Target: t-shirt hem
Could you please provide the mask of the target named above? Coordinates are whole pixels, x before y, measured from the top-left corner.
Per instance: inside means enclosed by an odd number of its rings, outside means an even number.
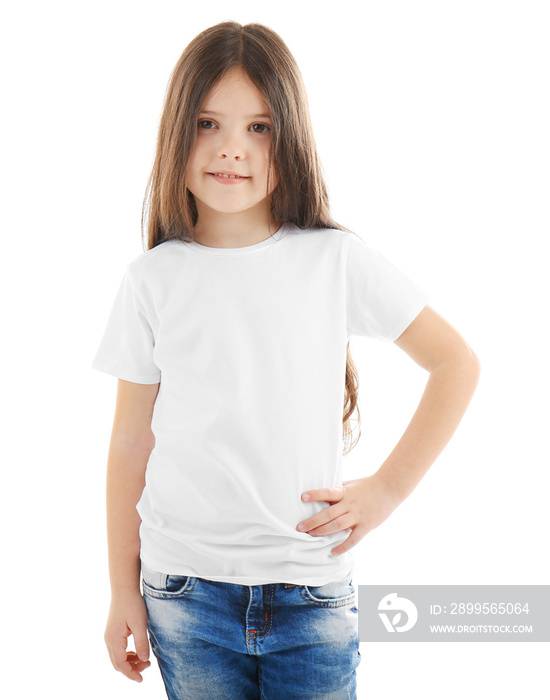
[[[299,577],[291,577],[287,580],[258,577],[248,577],[244,576],[240,577],[222,576],[201,576],[196,573],[192,573],[184,567],[174,572],[174,567],[166,567],[141,559],[142,563],[148,568],[158,573],[168,573],[175,576],[189,576],[217,582],[224,582],[242,585],[266,585],[272,583],[285,583],[297,585],[319,586],[353,575],[353,564],[345,567],[337,571],[325,576]],[[163,571],[164,568],[170,568],[173,570],[169,572]]]
[[[102,364],[98,362],[92,362],[91,368],[130,382],[146,384],[155,384],[160,382],[160,376],[146,375],[139,374],[119,367]]]
[[[386,338],[391,342],[395,342],[406,329],[425,307],[428,303],[430,297],[428,295],[411,307],[409,311],[400,322]]]

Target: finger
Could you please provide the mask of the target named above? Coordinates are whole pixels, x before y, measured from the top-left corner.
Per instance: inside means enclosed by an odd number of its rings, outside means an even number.
[[[148,667],[152,663],[148,660],[141,660],[135,652],[128,652],[127,661],[132,664],[132,666],[138,670]]]
[[[132,651],[127,653],[127,657],[116,669],[131,680],[138,682],[142,682],[143,678],[140,673],[142,671],[151,665],[151,661],[141,661],[135,652]]]
[[[338,502],[344,497],[345,489],[342,485],[337,487],[317,489],[308,491],[302,494],[302,500],[306,502],[317,501]]]
[[[358,526],[357,526],[352,529],[351,534],[347,537],[345,541],[332,550],[331,552],[334,556],[338,556],[348,551],[354,547],[368,532]]]
[[[151,663],[148,661],[139,661],[139,659],[135,665],[129,661],[125,661],[118,666],[117,670],[130,679],[138,682],[142,682],[143,678],[139,672],[143,670]]]
[[[126,634],[121,636],[117,636],[115,640],[113,641],[110,650],[111,655],[113,664],[118,671],[122,665],[126,662],[127,656],[126,647],[127,649],[127,638]]]
[[[133,632],[134,642],[137,654],[142,661],[147,661],[149,658],[149,643],[146,629],[141,629],[138,631],[134,630]]]
[[[346,513],[318,527],[310,529],[308,534],[315,536],[321,536],[338,532],[351,528],[355,523],[351,521],[349,517],[345,517],[349,514]]]
[[[149,660],[142,661],[144,660],[139,659],[138,655],[133,652],[129,652],[127,660],[131,665],[132,669],[135,671],[140,672],[147,668],[152,664]]]
[[[117,640],[111,651],[112,662],[115,669],[130,679],[139,682],[143,680],[139,672],[135,669],[133,664],[128,660],[135,658],[137,661],[137,655],[133,652],[127,652],[127,637],[124,635]]]
[[[321,526],[342,515],[348,511],[343,511],[341,507],[335,505],[324,509],[324,510],[312,517],[298,523],[296,529],[301,532],[308,532]]]

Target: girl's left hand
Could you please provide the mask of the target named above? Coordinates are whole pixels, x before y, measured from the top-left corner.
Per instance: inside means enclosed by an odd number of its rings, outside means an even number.
[[[330,552],[334,555],[340,555],[354,547],[366,534],[380,525],[387,519],[399,504],[397,498],[380,479],[374,474],[363,478],[342,482],[342,486],[306,491],[302,496],[303,502],[320,501],[327,501],[333,504],[298,525],[296,529],[316,537],[350,529],[351,533],[346,540]]]

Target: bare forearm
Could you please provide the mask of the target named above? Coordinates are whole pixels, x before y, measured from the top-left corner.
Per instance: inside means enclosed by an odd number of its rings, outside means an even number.
[[[109,449],[107,472],[107,528],[109,559],[109,570],[112,594],[123,594],[128,591],[140,591],[140,544],[139,529],[141,520],[136,508],[145,486],[145,469],[151,451],[133,445],[112,440]]]
[[[407,428],[394,449],[376,473],[399,503],[407,498],[442,451],[456,430],[467,408],[477,385],[479,377],[479,363],[477,358],[463,358],[440,365],[431,372],[419,404]]]

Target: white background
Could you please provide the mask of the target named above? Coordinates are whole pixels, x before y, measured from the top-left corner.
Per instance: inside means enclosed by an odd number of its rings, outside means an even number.
[[[4,388],[2,676],[16,683],[12,698],[37,697],[50,690],[56,698],[163,698],[164,690],[155,658],[138,685],[112,669],[103,638],[110,598],[105,529],[105,471],[117,380],[89,368],[126,264],[143,252],[140,234],[141,209],[168,77],[186,45],[200,30],[224,20],[264,23],[279,33],[293,52],[305,80],[318,147],[326,174],[334,219],[358,233],[432,294],[431,305],[456,327],[480,357],[483,372],[475,396],[454,437],[412,495],[384,523],[355,546],[355,584],[548,584],[548,573],[548,336],[549,134],[549,10],[546,2],[499,0],[262,3],[110,2],[29,2],[10,6],[2,21],[2,247],[1,262]],[[424,699],[548,697],[547,643],[361,644],[358,699],[390,700],[421,694]],[[394,447],[416,408],[428,375],[394,345],[354,337],[351,350],[359,372],[362,438],[343,464],[345,480],[374,472]]]

